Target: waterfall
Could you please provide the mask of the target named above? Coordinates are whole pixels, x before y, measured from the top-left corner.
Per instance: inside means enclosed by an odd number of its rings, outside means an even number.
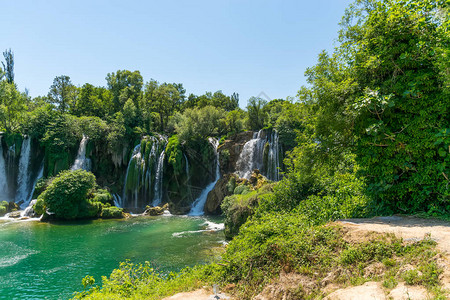
[[[82,169],[88,171],[90,171],[91,165],[91,160],[88,158],[86,158],[86,147],[89,140],[89,138],[83,134],[83,137],[80,143],[77,156],[74,163],[71,168],[71,170],[75,170]]]
[[[163,166],[165,154],[165,151],[162,151],[159,158],[157,168],[155,180],[155,196],[152,204],[153,206],[157,206],[161,204],[162,198],[163,170]]]
[[[137,190],[138,190],[135,186],[136,178],[129,177],[130,175],[136,177],[137,173],[137,168],[139,168],[139,163],[141,163],[141,157],[140,150],[141,146],[139,143],[134,149],[131,157],[127,167],[126,175],[124,185],[124,191],[122,199],[122,207],[124,207],[128,205],[127,200],[127,191],[130,190],[132,191],[131,195],[134,199],[135,195],[137,201]],[[133,172],[130,174],[130,168],[134,168]]]
[[[204,206],[206,202],[209,192],[213,189],[220,177],[219,155],[217,149],[219,144],[218,140],[217,140],[213,138],[209,138],[208,140],[212,146],[213,146],[216,158],[216,169],[215,180],[205,187],[205,188],[201,193],[199,197],[193,202],[189,215],[194,216],[200,216],[204,214]]]
[[[242,151],[236,163],[236,172],[239,177],[249,179],[254,169],[257,169],[270,180],[277,181],[280,179],[279,174],[279,139],[278,134],[274,129],[269,136],[266,134],[266,130],[260,130],[259,132],[254,134],[252,139],[245,143]]]
[[[163,170],[165,153],[164,151],[167,140],[164,136],[153,136],[149,137],[144,137],[139,145],[134,148],[131,159],[128,164],[123,190],[122,199],[117,200],[122,208],[129,208],[135,210],[141,209],[150,204],[154,206],[159,205],[162,199]]]
[[[186,165],[185,169],[187,178],[189,178],[189,162],[187,156],[183,153],[186,163]]]
[[[33,183],[31,191],[28,195],[28,198],[20,205],[21,209],[27,208],[27,207],[31,206],[32,199],[33,193],[34,195],[35,188],[37,181],[43,177],[44,167],[44,161],[42,161],[41,166],[39,170],[39,172]]]
[[[3,154],[2,138],[0,135],[0,201],[6,200],[7,198],[8,191],[6,166]]]
[[[36,214],[33,208],[34,205],[36,204],[37,200],[32,200],[26,208],[22,211],[21,210],[20,216],[23,217],[32,217]]]
[[[27,137],[22,142],[21,152],[19,161],[19,165],[17,181],[17,189],[15,197],[15,202],[17,203],[21,201],[24,203],[28,200],[30,190],[29,186],[30,176],[29,168],[31,151],[30,153],[30,144],[31,139]]]
[[[118,207],[119,207],[123,206],[121,205],[122,201],[121,197],[117,194],[113,194],[114,205]]]
[[[276,131],[272,131],[271,136],[271,141],[269,144],[268,154],[267,160],[266,177],[271,180],[275,181],[279,181],[280,180],[279,169],[279,155],[280,151],[279,144],[279,137],[277,132]]]

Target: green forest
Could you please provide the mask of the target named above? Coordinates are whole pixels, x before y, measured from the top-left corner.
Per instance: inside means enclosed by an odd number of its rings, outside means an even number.
[[[280,182],[273,182],[261,177],[253,184],[230,176],[225,184],[229,192],[221,204],[227,238],[231,240],[219,261],[169,274],[159,273],[149,265],[125,262],[99,285],[89,276],[83,279],[84,291],[76,294],[74,298],[99,299],[159,299],[165,296],[215,283],[231,287],[230,292],[242,299],[250,299],[286,268],[319,280],[338,263],[349,270],[347,277],[339,279],[355,284],[362,281],[358,270],[375,260],[391,263],[394,256],[419,264],[424,275],[416,277],[439,298],[446,299],[436,279],[441,271],[435,266],[423,265],[413,257],[431,250],[430,241],[423,241],[415,248],[402,248],[396,239],[378,240],[351,249],[343,240],[339,229],[323,225],[336,219],[393,215],[397,214],[450,219],[450,34],[449,3],[445,0],[358,0],[347,9],[342,19],[334,51],[318,53],[316,64],[305,71],[308,84],[299,88],[298,95],[269,101],[252,96],[244,109],[239,107],[239,94],[225,95],[221,90],[200,95],[188,94],[182,83],[162,83],[152,79],[145,81],[139,71],[120,70],[106,74],[106,86],[94,86],[88,83],[77,88],[66,75],[56,76],[46,95],[33,98],[18,89],[14,81],[14,53],[6,49],[0,76],[0,130],[7,145],[18,143],[23,136],[32,137],[44,150],[44,178],[34,193],[42,195],[36,211],[44,212],[44,206],[58,207],[60,189],[73,189],[76,196],[104,206],[104,217],[118,216],[122,211],[112,207],[111,194],[116,192],[113,182],[123,180],[124,163],[112,166],[110,157],[126,148],[126,154],[118,160],[129,161],[134,147],[150,136],[169,136],[165,153],[168,165],[177,181],[185,168],[183,154],[187,148],[202,154],[205,162],[213,156],[207,151],[208,137],[216,137],[220,142],[219,151],[221,160],[230,154],[220,149],[223,142],[245,131],[269,130],[278,132],[283,154]],[[83,135],[89,136],[97,157],[94,172],[68,171]],[[61,210],[61,218],[92,217],[101,213],[101,208],[85,207],[71,208],[64,204]],[[293,292],[291,299],[320,297],[318,292],[304,289]],[[398,279],[393,274],[380,279],[387,284]],[[177,207],[187,206],[187,200],[183,194]]]

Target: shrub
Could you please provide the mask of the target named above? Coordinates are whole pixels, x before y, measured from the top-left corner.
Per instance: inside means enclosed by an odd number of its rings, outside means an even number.
[[[61,219],[71,219],[89,217],[95,216],[98,212],[100,207],[94,202],[87,200],[88,192],[95,187],[95,176],[91,173],[84,170],[78,170],[72,171],[68,170],[62,172],[57,176],[53,180],[45,191],[39,196],[38,200],[42,200],[45,206],[50,212],[54,213],[55,217]]]
[[[113,206],[111,207],[104,207],[102,208],[101,217],[106,219],[107,218],[122,218],[123,216],[123,210],[124,209]]]
[[[103,204],[104,204],[108,203],[112,201],[112,195],[109,193],[105,191],[102,191],[94,193],[93,202],[99,202]]]
[[[2,216],[7,213],[8,207],[9,203],[8,205],[8,202],[4,201],[1,201],[0,204],[0,216]]]
[[[43,199],[41,198],[43,197],[39,197],[36,202],[33,208],[36,213],[36,214],[41,215],[45,213],[45,204]]]
[[[246,185],[241,185],[237,186],[234,190],[234,194],[240,194],[244,195],[250,192],[250,188]]]

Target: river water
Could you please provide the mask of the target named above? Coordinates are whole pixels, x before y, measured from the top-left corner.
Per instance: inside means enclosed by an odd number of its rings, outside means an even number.
[[[0,299],[66,299],[71,297],[73,292],[82,290],[81,279],[87,275],[94,276],[96,283],[100,283],[102,274],[108,276],[114,268],[118,267],[119,263],[128,259],[135,263],[149,261],[162,272],[176,271],[184,267],[207,262],[212,259],[211,248],[223,245],[224,237],[220,219],[201,217],[173,216],[161,216],[159,217],[137,217],[126,220],[104,220],[82,221],[70,223],[43,223],[36,221],[18,221],[0,220]]]

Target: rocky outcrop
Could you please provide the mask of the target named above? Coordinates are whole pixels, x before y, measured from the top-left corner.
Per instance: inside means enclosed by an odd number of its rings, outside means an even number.
[[[236,174],[227,174],[220,178],[216,184],[213,190],[208,194],[206,202],[204,208],[204,212],[209,215],[218,215],[222,214],[221,205],[225,197],[233,194],[234,186],[232,190],[228,184],[232,177],[233,178],[238,179]]]
[[[144,211],[143,215],[153,216],[162,215],[166,209],[167,211],[169,207],[169,206],[167,203],[160,207],[160,206],[151,207],[147,206],[146,210]]]
[[[230,137],[230,138],[225,140],[218,148],[219,155],[220,159],[220,169],[222,174],[232,173],[236,171],[236,163],[245,144],[247,142],[253,138],[253,131],[248,131],[246,132],[242,132]]]

